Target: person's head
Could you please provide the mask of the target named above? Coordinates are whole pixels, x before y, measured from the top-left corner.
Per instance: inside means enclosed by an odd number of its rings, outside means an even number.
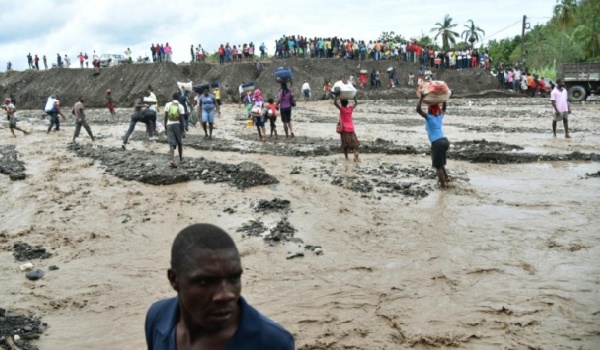
[[[287,83],[286,82],[282,82],[284,83],[281,83],[281,90],[286,91],[288,91]]]
[[[171,253],[171,266],[168,272],[168,279],[173,289],[177,292],[181,311],[183,319],[195,326],[214,331],[221,329],[233,320],[241,290],[241,281],[242,269],[240,256],[235,244],[231,237],[220,228],[210,224],[195,224],[188,227],[179,232],[173,243]]]
[[[562,89],[564,86],[564,84],[563,80],[559,78],[559,79],[556,80],[556,86],[560,89]]]
[[[439,104],[433,104],[428,107],[428,114],[435,116],[442,114],[442,110]]]
[[[107,89],[106,91],[107,95],[111,95],[112,91],[111,89]]]
[[[268,101],[269,105],[270,104],[274,103],[274,99],[273,98],[269,98]]]
[[[178,101],[179,99],[180,94],[176,92],[174,93],[173,93],[172,97],[173,101]]]
[[[10,98],[5,98],[4,101],[5,104],[10,104],[11,102]]]
[[[204,96],[208,96],[209,94],[209,90],[208,88],[204,88],[203,91]]]
[[[348,100],[344,99],[340,100],[340,102],[343,107],[347,107],[348,105]]]
[[[148,90],[152,92],[154,91],[154,89],[152,85],[150,83],[148,86]]]
[[[79,96],[78,101],[82,103],[84,102],[84,100],[82,96]]]
[[[345,75],[341,75],[343,76],[340,76],[340,80],[344,83],[347,83],[347,77]]]

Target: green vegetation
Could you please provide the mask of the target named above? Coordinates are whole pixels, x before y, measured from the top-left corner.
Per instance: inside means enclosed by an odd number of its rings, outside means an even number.
[[[456,24],[452,24],[452,18],[447,14],[444,18],[443,23],[435,23],[436,27],[432,28],[430,32],[437,32],[433,40],[437,40],[440,35],[442,39],[442,49],[446,50],[450,49],[450,42],[453,46],[456,42],[456,38],[460,35],[452,29],[458,25]]]

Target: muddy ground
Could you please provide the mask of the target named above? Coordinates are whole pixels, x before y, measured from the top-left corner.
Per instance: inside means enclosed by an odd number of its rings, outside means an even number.
[[[574,105],[570,120],[572,139],[551,136],[550,102],[539,99],[454,100],[448,107],[444,130],[452,143],[447,169],[454,180],[447,191],[439,190],[430,164],[429,147],[422,119],[414,111],[415,101],[391,100],[361,102],[355,113],[356,132],[361,143],[361,163],[344,160],[335,131],[336,110],[329,102],[300,102],[293,114],[295,139],[259,142],[255,128],[246,127],[241,108],[227,104],[217,121],[214,140],[205,140],[200,128],[192,127],[185,141],[184,156],[190,162],[176,169],[169,169],[164,135],[156,142],[146,141],[140,124],[126,152],[120,148],[131,111],[120,108],[113,120],[106,110],[88,110],[90,124],[98,140],[93,144],[84,132],[76,145],[69,145],[73,130],[72,119],[62,125],[63,132],[44,133],[48,122],[39,111],[19,111],[19,124],[34,134],[12,138],[4,122],[0,122],[0,169],[10,169],[0,174],[0,307],[24,318],[6,333],[21,334],[25,323],[40,338],[26,344],[43,349],[144,348],[143,321],[148,307],[156,300],[174,295],[166,278],[171,242],[178,231],[191,223],[210,222],[223,227],[233,236],[241,252],[244,270],[242,293],[250,303],[294,333],[298,349],[430,349],[454,347],[468,349],[597,349],[600,345],[600,237],[598,233],[600,196],[600,105],[593,103]],[[20,269],[19,252],[46,275],[30,282]],[[25,174],[11,179],[12,168]]]

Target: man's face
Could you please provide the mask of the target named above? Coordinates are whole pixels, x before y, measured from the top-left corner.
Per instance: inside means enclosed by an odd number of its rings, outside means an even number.
[[[235,318],[238,308],[238,301],[241,291],[241,279],[242,269],[239,254],[236,249],[220,249],[216,250],[202,249],[189,259],[182,271],[168,270],[168,276],[172,287],[177,291],[182,311],[194,324],[210,330],[219,330],[230,324]]]
[[[556,82],[557,87],[561,90],[564,88],[564,82],[561,80],[557,80],[557,84]]]

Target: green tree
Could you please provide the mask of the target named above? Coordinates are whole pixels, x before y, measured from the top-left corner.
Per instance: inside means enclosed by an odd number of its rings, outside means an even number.
[[[394,30],[389,32],[384,31],[378,38],[377,40],[383,42],[392,42],[396,43],[405,42],[406,40],[400,35],[395,34]]]
[[[564,37],[566,34],[564,31],[567,28],[573,25],[575,21],[575,15],[577,11],[577,0],[557,0],[557,5],[554,6],[554,18],[555,20],[563,30],[561,34],[560,55],[560,60],[562,63],[563,57],[563,49]]]
[[[442,41],[442,49],[447,51],[450,47],[450,43],[455,44],[456,39],[460,35],[452,29],[458,25],[456,24],[452,24],[452,18],[447,14],[444,18],[443,23],[435,23],[436,27],[432,28],[429,32],[437,32],[434,38],[436,41],[441,35]]]
[[[470,43],[472,47],[475,42],[479,42],[481,39],[480,35],[484,37],[485,33],[480,27],[475,25],[473,21],[474,20],[469,20],[470,24],[471,25],[464,25],[467,29],[462,32],[461,37],[465,39],[465,41],[471,42]]]

